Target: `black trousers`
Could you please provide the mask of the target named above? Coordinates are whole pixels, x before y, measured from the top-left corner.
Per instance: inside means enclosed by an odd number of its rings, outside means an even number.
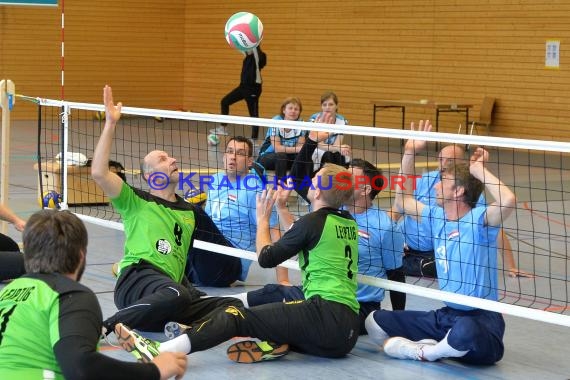
[[[247,106],[250,117],[259,117],[259,98],[262,92],[262,85],[258,84],[251,86],[241,84],[223,97],[221,101],[221,115],[229,115],[230,106],[239,101],[244,100],[246,101]],[[259,132],[259,126],[252,126],[252,139],[257,139]]]
[[[309,188],[308,186],[300,186],[305,183],[308,178],[312,178],[314,173],[313,166],[312,155],[317,147],[317,142],[311,140],[307,137],[303,145],[295,158],[289,173],[293,177],[293,181],[295,185],[295,190],[304,200],[308,202],[307,196]]]
[[[172,321],[190,325],[200,319],[205,318],[213,311],[219,307],[232,306],[244,306],[238,299],[220,297],[200,298],[204,293],[193,287],[187,280],[180,284],[174,281],[151,264],[143,262],[126,268],[122,271],[115,288],[114,300],[119,311],[102,323],[108,331],[113,330],[115,325],[120,322],[132,328],[148,331],[162,332],[166,323]]]
[[[198,286],[227,287],[236,281],[240,279],[242,268],[241,259],[237,257],[222,254],[192,247],[189,251],[186,272],[187,278],[194,284]],[[230,247],[234,246],[223,235],[212,220],[205,212],[202,208],[196,206],[195,211],[196,225],[199,226],[195,231],[194,239]]]
[[[305,297],[300,286],[289,286],[277,284],[267,284],[262,288],[247,292],[247,301],[250,307],[273,303],[291,302],[305,299]],[[366,335],[365,322],[368,315],[372,312],[380,309],[380,302],[359,302],[360,307],[359,312],[359,323],[360,327],[359,332],[360,335]]]
[[[359,321],[358,314],[345,305],[335,302],[325,300],[317,295],[305,301],[290,303],[273,303],[246,309],[242,307],[230,307],[212,314],[211,318],[196,322],[201,325],[200,329],[191,329],[187,331],[191,344],[191,352],[201,351],[215,346],[236,336],[247,336],[282,344],[288,343],[295,350],[314,355],[333,358],[342,357],[349,353],[354,346],[358,337]]]
[[[274,170],[277,177],[281,178],[286,175],[288,170],[292,167],[294,161],[297,155],[296,153],[286,153],[282,152],[278,153],[273,152],[271,153],[267,153],[259,157],[258,162],[267,170]]]

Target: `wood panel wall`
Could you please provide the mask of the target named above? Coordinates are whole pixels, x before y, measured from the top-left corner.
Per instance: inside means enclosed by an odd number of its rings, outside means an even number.
[[[219,113],[218,100],[237,82],[240,66],[240,56],[226,46],[221,34],[226,17],[236,11],[247,10],[257,14],[265,25],[264,48],[268,55],[268,65],[264,72],[264,89],[260,113],[269,117],[277,113],[281,100],[288,95],[299,95],[303,101],[306,116],[319,109],[319,97],[324,90],[333,89],[340,97],[340,110],[353,124],[368,125],[372,124],[372,108],[370,101],[376,99],[429,99],[440,102],[471,103],[475,105],[472,114],[478,115],[480,103],[485,95],[498,98],[492,135],[569,141],[570,137],[568,122],[570,114],[570,72],[565,58],[570,28],[570,1],[460,1],[426,0],[404,1],[292,1],[267,2],[262,0],[240,1],[222,1],[194,0],[187,10],[186,39],[209,40],[208,49],[193,49],[187,44],[188,64],[185,74],[185,102],[190,108]],[[559,70],[544,69],[546,39],[561,40],[561,66]],[[456,131],[462,117],[454,113],[442,116],[442,131]],[[383,111],[378,114],[382,126],[398,128],[397,111]],[[422,117],[434,117],[419,110],[407,109],[407,122]],[[246,108],[241,104],[234,112],[246,115]]]
[[[484,0],[476,2],[464,0],[346,1],[282,0],[278,2],[261,0],[179,0],[164,2],[153,0],[99,1],[93,2],[66,2],[66,24],[65,99],[99,103],[102,84],[111,82],[119,99],[129,105],[173,109],[181,106],[199,112],[219,113],[219,100],[238,83],[242,57],[225,43],[223,32],[225,21],[234,12],[246,10],[258,14],[265,26],[264,50],[268,53],[268,66],[263,70],[264,90],[261,100],[261,116],[270,117],[277,113],[282,99],[290,95],[301,96],[305,117],[319,110],[320,93],[332,89],[340,97],[340,111],[353,124],[368,125],[372,123],[372,99],[429,99],[440,102],[473,103],[475,115],[485,94],[498,98],[492,135],[570,141],[570,76],[565,53],[570,35],[570,2],[534,0]],[[60,94],[59,10],[0,6],[0,77],[15,80],[19,94],[58,98]],[[550,39],[559,40],[561,45],[560,70],[549,70],[544,68],[545,42]],[[382,126],[398,128],[397,111],[384,111],[378,114]],[[442,131],[455,131],[462,118],[450,113],[441,120]],[[408,109],[407,120],[434,116],[421,110]],[[247,115],[244,103],[232,107],[232,114]],[[15,113],[16,117],[34,117],[24,107]]]
[[[65,1],[65,27],[64,100],[102,104],[102,87],[107,83],[112,85],[117,99],[131,106],[166,108],[181,105],[183,93],[184,58],[184,0],[161,1],[157,0],[125,0],[121,1],[97,0],[98,1]],[[0,77],[14,80],[17,93],[32,96],[61,99],[61,8],[44,7],[0,6]],[[19,102],[14,110],[14,117],[19,118],[35,117],[35,108],[24,102]]]

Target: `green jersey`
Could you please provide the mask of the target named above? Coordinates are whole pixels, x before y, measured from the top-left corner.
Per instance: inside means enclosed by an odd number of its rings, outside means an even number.
[[[324,299],[344,304],[348,306],[358,314],[359,304],[356,297],[358,265],[358,225],[348,212],[330,208],[322,208],[314,212],[305,215],[295,222],[279,241],[264,248],[259,257],[259,262],[262,267],[274,267],[298,253],[300,266],[302,274],[302,287],[306,300],[317,294]]]
[[[160,269],[173,280],[180,283],[183,278],[187,260],[188,251],[192,244],[195,227],[195,218],[192,206],[178,196],[176,202],[170,202],[143,191],[132,188],[125,183],[118,197],[112,199],[112,204],[121,215],[124,226],[126,238],[124,256],[120,263],[120,270],[130,265],[144,261]]]
[[[54,347],[61,339],[81,336],[94,343],[92,349],[96,349],[96,343],[101,332],[102,315],[98,302],[93,292],[79,283],[59,274],[35,274],[22,276],[6,286],[0,293],[0,379],[64,379],[54,353]],[[77,315],[82,316],[78,321]]]

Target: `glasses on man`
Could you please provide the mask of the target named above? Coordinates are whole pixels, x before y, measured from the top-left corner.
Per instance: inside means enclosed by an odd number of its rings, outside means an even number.
[[[228,148],[225,153],[231,155],[235,155],[233,154],[240,156],[248,156],[248,154],[247,150],[243,149],[233,150],[235,149],[229,148]]]

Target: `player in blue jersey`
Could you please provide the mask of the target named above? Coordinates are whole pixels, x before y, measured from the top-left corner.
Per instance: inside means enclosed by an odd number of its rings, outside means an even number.
[[[241,136],[237,136],[230,139],[227,144],[223,159],[224,170],[211,176],[207,181],[204,177],[202,181],[207,191],[207,201],[205,210],[219,230],[232,246],[244,250],[255,252],[255,238],[257,229],[256,208],[256,195],[263,191],[264,185],[256,172],[250,169],[254,165],[253,158],[253,146],[251,140]],[[190,253],[189,259],[191,266],[189,277],[194,284],[208,286],[228,286],[237,281],[245,281],[252,261],[231,256],[209,252],[193,248]],[[274,211],[270,222],[272,238],[277,240],[280,235],[277,215]],[[277,267],[277,282],[288,283],[288,274],[285,268]],[[217,279],[216,283],[212,282]]]
[[[441,181],[436,187],[438,206],[430,206],[416,200],[412,193],[412,186],[396,189],[396,205],[403,213],[416,217],[419,221],[430,220],[432,224],[432,243],[435,252],[439,286],[442,290],[496,301],[498,297],[497,238],[502,221],[508,217],[516,205],[516,199],[512,191],[484,166],[489,154],[483,148],[477,148],[469,164],[452,162],[444,168]],[[457,304],[447,303],[446,307],[433,311],[390,311],[380,310],[370,314],[366,320],[366,328],[373,341],[384,344],[384,351],[387,355],[401,359],[433,361],[443,358],[453,358],[471,364],[493,364],[502,358],[504,351],[503,339],[505,324],[502,314]],[[403,175],[414,175],[415,154],[426,148],[426,141],[410,140],[406,144],[401,170]],[[496,201],[485,207],[477,206],[477,201],[484,187]],[[421,121],[418,128],[422,131],[431,131],[431,123]]]
[[[266,170],[275,170],[275,175],[279,178],[285,176],[291,167],[298,152],[304,143],[305,139],[305,131],[288,128],[279,128],[273,127],[268,130],[266,138],[260,149],[258,161]],[[295,97],[288,97],[282,102],[280,114],[272,118],[275,120],[283,120],[296,121],[300,120],[300,115],[302,111],[302,104],[299,98]]]
[[[431,223],[424,221],[420,223],[412,217],[406,216],[399,222],[406,239],[406,250],[404,258],[404,269],[407,275],[417,276],[436,277],[436,268],[433,248],[431,242]],[[439,166],[437,170],[424,173],[416,182],[416,186],[413,193],[415,198],[422,203],[433,206],[437,205],[436,198],[436,186],[441,180],[441,172],[451,161],[466,162],[464,149],[458,145],[449,145],[441,149],[438,156]],[[499,251],[503,253],[504,267],[508,268],[509,276],[514,277],[534,277],[533,275],[517,268],[514,258],[511,245],[503,229],[501,229],[497,242]],[[486,206],[486,200],[482,193],[478,200],[477,206]]]

